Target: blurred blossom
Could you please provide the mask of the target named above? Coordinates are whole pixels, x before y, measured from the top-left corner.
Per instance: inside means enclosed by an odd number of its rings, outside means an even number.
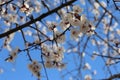
[[[82,68],[90,70],[91,69],[91,65],[90,67],[89,63],[85,63],[84,67]]]
[[[70,20],[71,25],[74,26],[81,26],[81,21],[78,19],[74,18]]]
[[[115,63],[115,61],[109,58],[108,58],[106,62],[106,65],[109,66],[110,66],[110,65]]]
[[[96,2],[94,2],[94,5],[95,9],[99,9],[100,5]]]
[[[68,53],[72,52],[72,50],[70,49],[68,49],[67,52]]]
[[[83,14],[83,16],[82,14],[80,19],[83,24],[84,24],[86,20],[87,20],[86,15]]]
[[[45,67],[48,68],[53,68],[54,66],[52,62],[50,61],[45,61]]]
[[[21,16],[20,16],[19,17],[21,23],[25,23],[25,17]]]
[[[42,51],[44,53],[48,53],[49,52],[48,45],[44,44],[41,45]]]
[[[66,38],[65,35],[60,32],[57,31],[54,33],[56,41],[59,43],[64,43]]]
[[[97,73],[97,71],[95,69],[93,72],[93,75],[96,75]]]
[[[73,80],[73,77],[69,77],[69,80]]]
[[[0,73],[1,75],[4,71],[1,67],[0,69]]]
[[[112,27],[112,28],[116,28],[118,25],[118,23],[116,21],[113,26]]]
[[[35,12],[37,12],[37,13],[41,11],[41,5],[40,1],[37,1],[37,0],[33,3],[36,5],[35,8]]]
[[[28,67],[31,72],[38,78],[42,77],[41,76],[39,71],[40,71],[42,67],[38,62],[34,60],[34,62],[33,60],[31,64],[28,64]]]
[[[56,15],[56,20],[58,21],[60,19],[58,15]]]
[[[107,7],[106,3],[103,1],[100,2],[103,7]]]
[[[46,36],[47,32],[46,27],[43,27],[42,30],[42,31]]]
[[[10,45],[8,44],[3,46],[5,47],[3,48],[5,48],[9,51],[12,51],[12,49]]]
[[[65,14],[66,14],[66,10],[62,9],[58,10],[58,12],[61,16],[63,19]]]
[[[120,29],[116,29],[117,34],[120,35]]]
[[[92,79],[91,75],[85,75],[85,80],[92,80]]]
[[[80,27],[80,32],[85,33],[91,29],[87,26],[90,24],[86,23],[84,24]]]
[[[7,1],[2,0],[4,1],[0,0],[0,5],[5,3]]]
[[[72,49],[73,52],[76,52],[78,50],[76,46],[75,48]]]
[[[85,0],[80,0],[80,2],[83,6],[84,5],[86,4],[85,1]]]
[[[95,51],[93,51],[92,57],[91,55],[92,60],[95,60],[97,56],[98,53]]]
[[[70,25],[69,21],[67,20],[65,19],[67,18],[63,19],[62,19],[60,23],[60,25],[62,29],[62,30],[66,30]]]
[[[82,12],[83,11],[82,8],[81,9],[79,5],[74,5],[73,8],[73,12],[78,13],[78,14]]]
[[[66,65],[65,63],[59,63],[57,67],[59,71],[63,71],[61,70],[65,69]]]
[[[36,24],[38,28],[41,28],[42,26],[42,24],[38,21],[37,20]]]
[[[47,22],[48,29],[51,31],[52,31],[57,27],[57,23],[55,22]]]
[[[60,2],[60,0],[54,0],[54,6],[57,6]]]
[[[78,29],[72,29],[71,32],[71,38],[74,39],[78,38],[79,34],[79,33]]]
[[[83,51],[82,56],[83,57],[85,57],[85,53]]]
[[[12,51],[11,52],[9,56],[6,60],[8,62],[14,62],[16,58],[19,51],[19,48],[17,47]]]
[[[32,36],[32,31],[28,30],[24,32],[26,34],[24,35]]]
[[[95,46],[96,44],[95,40],[93,39],[91,39],[92,45]]]
[[[5,22],[4,20],[5,25],[10,26],[12,24],[10,22],[6,20]]]
[[[61,54],[64,53],[64,47],[58,47],[56,51]]]
[[[14,68],[10,69],[14,72],[17,70]]]
[[[10,34],[6,39],[5,37],[4,44],[4,48],[8,49],[8,51],[12,51],[10,44],[14,38],[15,33]]]
[[[18,8],[12,4],[9,4],[8,8],[10,8],[10,10],[14,13],[18,12],[17,11],[16,9]]]

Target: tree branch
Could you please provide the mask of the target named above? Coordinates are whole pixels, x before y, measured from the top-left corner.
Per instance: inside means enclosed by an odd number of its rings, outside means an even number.
[[[76,1],[78,0],[72,0],[68,2],[67,2],[52,10],[48,12],[44,13],[38,17],[33,20],[30,21],[25,23],[25,24],[19,26],[8,31],[1,34],[0,33],[0,38],[6,37],[7,36],[17,31],[27,27],[31,24],[36,23],[34,22],[39,21],[48,16],[51,14],[54,14],[52,13],[56,12],[64,7],[69,5],[75,2]]]
[[[0,4],[0,7],[6,4],[8,4],[14,0],[9,0],[11,1],[8,1],[2,4]]]
[[[112,80],[118,78],[120,78],[120,72],[119,74],[115,74],[112,76],[111,76],[107,79],[105,80]]]

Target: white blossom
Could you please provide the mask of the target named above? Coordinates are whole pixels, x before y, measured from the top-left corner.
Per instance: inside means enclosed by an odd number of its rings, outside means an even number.
[[[11,24],[7,19],[6,21],[3,22],[8,26],[12,25]]]
[[[96,69],[95,71],[94,69],[93,74],[96,75],[97,73]]]
[[[50,61],[45,61],[45,67],[48,68],[53,68],[54,66],[52,62]]]
[[[94,2],[94,5],[95,9],[99,9],[100,5],[96,2]]]
[[[91,69],[91,65],[90,67],[89,63],[85,63],[84,68],[85,69],[91,70],[89,69]]]
[[[65,35],[60,32],[56,31],[54,34],[55,36],[55,40],[59,43],[64,43],[66,37],[65,36]]]
[[[11,52],[9,56],[6,60],[8,62],[14,62],[17,56],[17,54],[19,50],[19,48],[17,46],[16,49]]]
[[[78,13],[78,14],[82,12],[83,11],[80,7],[79,5],[74,5],[73,8],[73,12]]]
[[[85,75],[85,80],[92,80],[92,79],[91,75]]]
[[[84,23],[83,24],[80,28],[80,31],[79,32],[85,33],[90,30],[89,23],[89,21],[87,21]]]
[[[83,57],[85,57],[85,53],[83,51],[82,56]]]
[[[59,10],[58,11],[58,12],[61,16],[63,19],[65,17],[66,11],[67,10],[61,9]]]
[[[56,51],[61,54],[64,52],[64,47],[57,47],[57,50]]]
[[[54,52],[53,55],[53,60],[57,62],[61,62],[63,58],[63,54],[61,53]]]
[[[77,29],[72,29],[71,32],[71,38],[74,39],[78,38],[79,32]]]
[[[28,64],[28,67],[31,72],[38,78],[40,78],[40,72],[38,71],[40,71],[42,67],[38,62],[34,60],[34,62],[33,60],[31,64]]]
[[[32,36],[32,32],[29,30],[28,30],[24,32],[26,34],[24,35]]]
[[[9,35],[7,39],[6,37],[5,43],[7,44],[10,44],[13,39],[14,39],[15,33],[13,33]]]
[[[69,21],[65,20],[67,19],[62,19],[60,23],[60,28],[61,26],[62,30],[66,30],[70,25]]]
[[[74,26],[81,26],[81,21],[79,19],[75,18],[74,18],[70,20],[71,25]]]
[[[40,2],[36,0],[35,3],[35,10],[34,8],[35,12],[37,12],[37,13],[41,11],[41,3]]]
[[[84,0],[80,0],[81,4],[84,5],[86,4]]]
[[[44,53],[48,53],[49,52],[48,45],[44,44],[41,45],[42,51]]]
[[[73,18],[73,14],[72,13],[68,13],[62,18],[65,19],[67,21],[71,22],[71,21]]]
[[[14,4],[9,4],[9,6],[8,6],[12,12],[16,13],[17,12],[16,8],[17,10],[16,6],[12,5]]]
[[[47,22],[48,29],[51,31],[52,31],[57,27],[57,23],[55,22]]]
[[[58,68],[59,72],[60,71],[66,67],[66,64],[64,63],[57,63],[59,64],[55,67]]]
[[[106,62],[106,65],[109,66],[110,66],[110,65],[115,63],[115,61],[109,58],[108,58]]]
[[[80,20],[83,25],[85,23],[87,19],[85,15],[84,14],[82,15],[81,16]]]
[[[0,69],[0,73],[1,75],[4,71],[1,67]]]
[[[107,7],[106,3],[103,1],[100,2],[103,7]]]

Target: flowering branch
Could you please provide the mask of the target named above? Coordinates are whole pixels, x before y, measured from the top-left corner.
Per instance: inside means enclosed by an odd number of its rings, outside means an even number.
[[[31,24],[36,23],[34,22],[40,21],[44,18],[50,15],[50,14],[54,14],[52,13],[56,12],[64,7],[69,5],[78,0],[72,0],[68,2],[67,2],[52,10],[41,15],[33,20],[30,21],[26,23],[15,28],[1,34],[0,33],[0,38],[2,38],[11,34],[17,31],[27,27]]]

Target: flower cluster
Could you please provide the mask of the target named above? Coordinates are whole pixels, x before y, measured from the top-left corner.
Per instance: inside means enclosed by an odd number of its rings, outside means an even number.
[[[39,71],[41,70],[42,66],[36,61],[32,61],[32,63],[27,65],[29,66],[28,67],[33,74],[38,78],[40,78],[40,72]]]
[[[12,3],[7,4],[5,8],[5,6],[1,6],[1,11],[0,15],[3,20],[4,18],[4,23],[8,26],[13,25],[11,23],[21,24],[19,23],[21,22],[25,22],[25,18],[26,18],[25,16],[29,16],[30,15],[34,12],[35,13],[36,13],[40,12],[41,8],[41,4],[42,5],[40,1],[36,0],[34,0],[34,2],[31,0],[26,0],[23,2],[20,0],[19,1],[15,1]],[[8,1],[9,0],[2,0],[1,2],[0,0],[0,4],[4,4],[5,5],[4,3]],[[18,13],[19,11],[20,15]],[[24,16],[23,15],[23,14],[26,15]]]
[[[45,61],[45,67],[47,68],[51,68],[55,67],[59,69],[61,69],[65,67],[65,65],[62,61],[64,57],[63,51],[64,53],[64,48],[59,46],[58,47],[54,47],[52,50],[50,47],[46,47],[48,46],[43,44],[42,47],[43,54]]]
[[[22,3],[21,5],[21,1],[19,4],[20,4],[20,11],[24,13],[26,13],[26,15],[29,15],[33,13],[31,12],[40,12],[41,8],[41,2],[36,0],[34,0],[34,2],[30,0],[26,0],[23,5]],[[34,7],[33,8],[33,6],[34,6]]]
[[[86,16],[83,14],[81,14],[83,10],[77,5],[73,6],[73,11],[72,11],[68,13],[65,14],[67,15],[64,15],[60,23],[61,28],[64,30],[65,30],[71,26],[72,26],[71,31],[71,38],[75,39],[79,37],[78,36],[81,34],[79,33],[87,33],[91,35],[92,34],[94,34],[95,27],[93,25],[89,20],[87,20]]]
[[[62,42],[63,43],[64,43],[66,38],[65,33],[65,31],[69,30],[72,39],[77,39],[81,33],[83,33],[94,34],[90,32],[94,32],[95,28],[91,22],[89,21],[85,15],[81,14],[83,10],[77,5],[75,5],[74,7],[73,5],[73,10],[70,12],[69,12],[62,16],[62,20],[60,22],[59,26],[61,27],[62,31],[57,30],[58,26],[57,28],[58,24],[55,22],[48,22],[47,25],[48,30],[53,33],[53,39],[49,39],[51,42],[52,40],[56,43],[55,47],[54,45],[51,46],[44,43],[42,43],[41,45],[39,40],[37,40],[33,43],[38,44],[40,44],[41,49],[42,55],[44,59],[44,63],[46,68],[52,68],[63,69],[66,65],[67,64],[63,63],[64,53],[64,48],[60,46]],[[20,5],[20,6],[18,5],[21,12],[27,14],[25,15],[29,15],[35,10],[37,11],[35,12],[40,12],[35,9],[41,8],[37,5],[41,5],[35,2],[35,8],[32,7],[32,4],[30,1],[31,0],[26,0],[24,4]],[[33,74],[38,78],[41,78],[40,71],[42,67],[37,61],[32,61],[32,63],[27,65],[29,66],[28,67]],[[1,16],[8,22],[6,23],[18,23],[18,18],[19,16],[20,20],[24,21],[24,20],[23,16],[20,16],[9,14],[5,11],[2,13],[5,15]],[[19,50],[18,47],[16,50],[11,53],[9,58],[7,58],[7,61],[12,62],[13,62],[16,57]],[[10,7],[13,12],[17,7],[12,4],[11,3]],[[84,67],[84,69],[91,69],[90,65],[86,63]],[[9,40],[9,38],[5,41],[8,45],[11,40],[14,35],[9,36],[11,37]],[[31,30],[30,32],[29,30],[25,32],[25,35],[32,35]],[[29,43],[26,43],[26,48],[29,48]],[[85,80],[89,80],[89,77],[88,79]],[[30,3],[31,3],[31,5],[29,5]],[[42,29],[44,29],[43,27]],[[42,32],[44,33],[46,32]],[[43,34],[45,35],[47,34]],[[4,14],[5,13],[7,14]]]
[[[64,52],[64,48],[60,46],[62,42],[63,43],[64,43],[66,38],[65,33],[66,30],[70,30],[71,38],[73,39],[77,39],[79,37],[80,33],[88,33],[93,30],[93,26],[94,27],[92,23],[87,20],[86,16],[81,14],[82,13],[82,9],[77,5],[73,6],[73,11],[70,12],[65,15],[62,16],[62,19],[59,25],[60,26],[61,26],[62,31],[63,29],[62,33],[59,29],[58,31],[58,26],[57,28],[58,24],[55,22],[49,22],[48,20],[47,25],[47,27],[49,31],[53,33],[53,39],[50,40],[54,40],[56,43],[56,44],[51,46],[46,44],[45,43],[41,44],[41,49],[42,55],[44,59],[44,63],[46,68],[56,68],[61,70],[62,69],[66,66],[64,62],[63,64]],[[36,75],[38,76],[38,71],[40,70],[38,66],[38,68],[37,70],[35,64],[30,64],[29,67],[32,72]],[[86,69],[90,69],[92,68],[88,65],[90,64],[85,64],[84,68]],[[36,42],[39,43],[39,42],[40,41]],[[33,65],[35,66],[32,66]]]

